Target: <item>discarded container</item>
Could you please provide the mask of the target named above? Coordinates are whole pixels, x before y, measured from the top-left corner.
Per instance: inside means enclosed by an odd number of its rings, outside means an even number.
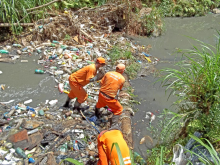
[[[45,114],[45,116],[46,118],[51,120],[54,119],[53,115],[49,114]]]
[[[44,74],[44,72],[45,71],[36,69],[35,72],[35,73],[40,74]]]
[[[134,152],[133,157],[134,155],[134,160],[141,165],[147,165],[146,161],[136,152]]]
[[[13,47],[21,47],[21,45],[19,44],[13,44]]]
[[[44,116],[44,109],[43,111],[42,109],[38,111],[39,116]]]
[[[25,101],[24,100],[24,104],[28,104],[32,102],[34,100],[30,99]]]
[[[27,106],[26,109],[31,111],[34,112],[35,112],[35,109],[29,106]]]
[[[10,53],[6,50],[0,50],[0,53],[3,54],[8,54]]]
[[[39,131],[38,128],[27,132],[28,135],[35,133]]]
[[[57,69],[57,67],[55,66],[51,66],[50,69]]]
[[[4,72],[0,71],[0,75],[1,74]]]
[[[80,150],[79,149],[77,140],[73,140],[73,149],[76,151]]]
[[[58,70],[54,72],[55,75],[59,75],[64,73],[63,70]]]
[[[27,157],[23,150],[21,148],[17,147],[15,151],[18,155],[24,159],[28,158]]]
[[[49,101],[50,106],[52,107],[58,102],[57,98],[56,100],[53,100]]]
[[[59,44],[59,42],[55,40],[53,40],[52,43],[57,44]]]
[[[35,160],[34,159],[30,157],[28,161],[30,163],[35,163]]]
[[[49,60],[53,60],[57,58],[59,56],[55,55],[53,55],[49,57]]]

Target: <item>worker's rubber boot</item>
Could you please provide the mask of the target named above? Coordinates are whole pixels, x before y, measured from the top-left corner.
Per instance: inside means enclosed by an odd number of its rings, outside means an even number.
[[[95,116],[99,119],[101,116],[100,108],[96,108],[95,106]]]
[[[80,109],[82,111],[89,109],[89,106],[82,106],[81,103],[77,102],[79,101],[77,99],[74,104],[73,110],[78,110],[80,113]]]
[[[110,120],[110,127],[117,126],[119,125],[119,121],[120,115],[114,115]]]
[[[67,99],[64,105],[63,106],[63,107],[67,108],[71,107],[69,105],[71,99],[68,97],[67,98]]]

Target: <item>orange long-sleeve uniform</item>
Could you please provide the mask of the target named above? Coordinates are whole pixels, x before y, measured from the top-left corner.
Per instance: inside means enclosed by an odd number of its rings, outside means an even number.
[[[70,75],[69,80],[69,84],[71,89],[69,94],[68,95],[70,99],[77,97],[79,103],[82,103],[87,99],[88,95],[84,89],[83,90],[83,86],[87,85],[90,81],[90,79],[94,77],[97,73],[97,71],[94,63],[90,65],[86,66],[83,68]]]
[[[100,90],[99,97],[98,101],[96,105],[96,108],[101,108],[106,106],[106,105],[111,109],[114,114],[115,115],[119,115],[122,113],[123,109],[123,108],[117,99],[114,99],[117,94],[118,90],[122,88],[125,81],[125,78],[119,73],[115,71],[111,72],[107,72],[100,82],[101,86]]]
[[[109,165],[109,161],[111,164],[112,165],[116,165],[115,162],[116,160],[117,165],[119,165],[119,160],[115,145],[111,152],[112,144],[114,143],[118,143],[123,159],[125,165],[131,165],[130,155],[129,153],[129,149],[126,142],[125,141],[121,132],[122,131],[116,130],[112,130],[107,132],[105,131],[101,132],[99,136],[98,137],[98,144],[99,160],[98,165]]]

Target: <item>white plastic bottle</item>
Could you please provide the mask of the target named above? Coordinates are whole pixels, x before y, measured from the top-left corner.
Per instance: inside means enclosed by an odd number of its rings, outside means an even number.
[[[49,101],[49,105],[52,107],[56,105],[55,104],[59,101],[57,100],[58,99]]]

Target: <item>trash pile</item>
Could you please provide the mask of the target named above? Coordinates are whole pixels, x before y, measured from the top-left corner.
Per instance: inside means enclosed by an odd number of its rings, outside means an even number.
[[[102,130],[107,129],[108,117],[111,113],[106,109],[102,108],[102,118],[98,120],[94,119],[94,110],[91,108],[83,112],[83,115],[79,114],[77,111],[72,111],[69,109],[65,109],[56,106],[58,101],[56,100],[48,100],[36,107],[27,106],[33,101],[31,99],[18,104],[14,106],[8,106],[7,103],[0,103],[4,109],[1,108],[3,114],[3,118],[0,122],[1,127],[0,142],[0,164],[19,164],[18,162],[26,161],[30,163],[41,164],[49,164],[53,165],[66,158],[73,158],[80,161],[84,164],[93,164],[96,160],[97,152],[96,143],[98,133]],[[83,121],[83,116],[87,119]]]
[[[1,145],[0,151],[1,159],[0,164],[20,164],[17,162],[29,161],[29,163],[42,164],[44,163],[53,165],[60,162],[66,158],[73,158],[80,161],[84,164],[94,164],[98,155],[96,146],[97,136],[101,131],[109,128],[110,124],[108,119],[112,117],[112,114],[108,108],[102,108],[102,116],[99,120],[94,117],[94,108],[98,100],[99,88],[99,82],[90,83],[84,87],[86,89],[89,96],[84,104],[89,106],[90,108],[81,114],[77,111],[73,111],[72,108],[67,109],[57,106],[58,100],[47,100],[36,107],[27,106],[33,101],[31,99],[12,106],[7,106],[12,104],[13,100],[6,102],[0,102],[3,118],[0,122],[1,128],[1,135],[0,133]],[[85,46],[81,45],[68,46],[63,44],[62,41],[47,41],[37,46],[37,41],[30,42],[30,46],[24,46],[17,44],[13,44],[11,49],[1,49],[8,52],[15,47],[17,53],[16,57],[24,55],[39,55],[39,59],[37,62],[40,67],[35,69],[35,74],[47,74],[53,76],[57,83],[57,87],[60,93],[68,94],[70,89],[68,79],[70,74],[87,65],[94,63],[95,58],[101,56],[105,58],[108,63],[111,63],[111,58],[107,55],[107,51],[115,44],[120,43],[123,49],[129,40],[120,36],[113,44],[112,41],[102,38],[99,43],[88,43]],[[126,91],[126,87],[130,86],[129,81],[127,76],[125,76],[126,81],[123,90],[119,95],[119,99],[124,108],[125,112],[120,119],[121,121],[122,132],[129,147],[132,148],[133,146],[130,114],[135,115],[129,105],[130,96]],[[130,42],[132,48],[137,51],[144,49],[140,46],[135,46]],[[112,70],[112,66],[108,64],[104,67],[106,72]],[[123,59],[116,62],[129,65],[129,61]],[[109,46],[101,47],[100,43],[109,43]],[[73,106],[75,100],[73,99],[71,103]],[[1,54],[5,56],[10,56],[7,54]],[[139,53],[142,57],[144,53]],[[4,48],[10,48],[9,45]],[[148,58],[155,59],[152,56]]]
[[[99,88],[99,82],[89,84],[84,87],[89,95],[87,100],[82,104],[89,105],[89,109],[80,113],[72,110],[72,107],[67,109],[57,106],[58,100],[47,100],[36,107],[28,106],[33,101],[30,99],[12,106],[13,100],[6,102],[0,102],[1,107],[1,111],[3,115],[0,121],[0,146],[0,164],[19,164],[26,163],[55,165],[66,158],[73,158],[85,164],[95,164],[98,154],[96,145],[97,136],[101,131],[109,128],[110,124],[108,119],[112,117],[111,110],[107,107],[101,109],[102,113],[102,117],[98,120],[94,115],[94,108],[98,100]],[[98,9],[81,9],[75,12],[69,11],[65,11],[62,15],[36,22],[31,38],[27,38],[23,37],[21,42],[10,45],[0,46],[0,62],[14,62],[22,56],[39,56],[38,64],[40,68],[36,68],[35,74],[47,74],[52,76],[56,82],[59,93],[68,94],[70,89],[68,78],[73,73],[87,65],[94,63],[95,59],[101,56],[106,59],[107,64],[104,68],[106,72],[116,69],[111,65],[112,61],[109,55],[110,51],[116,44],[122,49],[131,51],[137,63],[141,64],[145,70],[150,70],[159,60],[148,53],[150,46],[140,46],[132,42],[126,38],[111,34],[114,27],[110,25],[117,20],[116,10],[118,12],[126,6],[121,5],[110,8],[109,5],[104,5]],[[120,119],[122,132],[129,147],[133,147],[131,124],[131,116],[135,114],[129,106],[131,97],[126,90],[130,85],[128,76],[124,75],[126,80],[123,90],[119,93],[119,100],[126,110],[122,115]],[[128,59],[123,58],[114,62],[116,63],[122,63],[128,66],[132,63]],[[102,16],[101,22],[92,14],[96,14],[96,16]],[[115,14],[115,19],[110,20],[110,15],[113,19]],[[26,59],[20,62],[28,62]],[[75,100],[73,99],[71,103],[73,105]],[[122,11],[121,16],[125,17]],[[100,12],[105,14],[98,15]]]

